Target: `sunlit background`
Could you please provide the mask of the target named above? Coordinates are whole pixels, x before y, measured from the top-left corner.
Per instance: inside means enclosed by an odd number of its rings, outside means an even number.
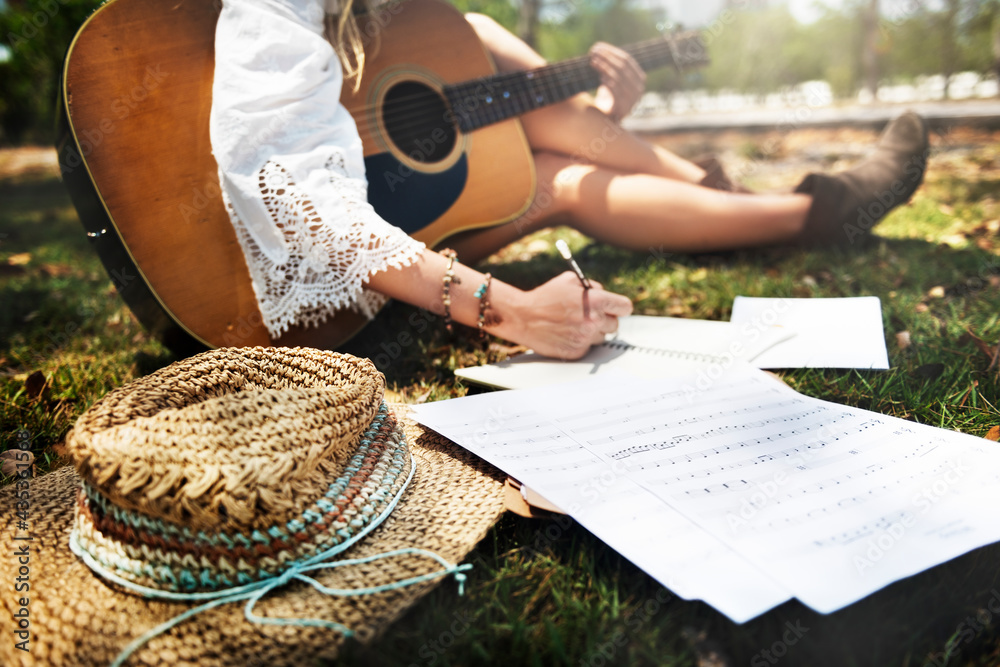
[[[1000,0],[704,0],[698,3],[678,0],[452,0],[459,9],[487,13],[524,38],[551,61],[584,54],[594,41],[601,40],[624,46],[670,30],[703,29],[712,64],[684,75],[668,68],[649,73],[648,93],[634,112],[638,115],[677,114],[708,111],[739,111],[748,107],[806,101],[811,105],[902,103],[926,100],[963,100],[996,97],[1000,62]],[[49,142],[59,65],[72,35],[100,0],[0,0],[0,146]]]

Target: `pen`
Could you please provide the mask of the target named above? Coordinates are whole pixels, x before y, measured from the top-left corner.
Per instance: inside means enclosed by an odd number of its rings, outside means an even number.
[[[591,286],[590,282],[585,276],[579,266],[573,258],[569,248],[565,241],[561,239],[558,239],[555,244],[562,257],[567,261],[571,268],[578,278],[585,289],[589,290]]]

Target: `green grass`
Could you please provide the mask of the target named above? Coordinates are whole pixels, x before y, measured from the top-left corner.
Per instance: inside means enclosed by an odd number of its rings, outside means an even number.
[[[369,648],[349,644],[344,658],[356,664],[451,665],[498,663],[521,665],[698,665],[815,664],[849,665],[1000,664],[1000,617],[983,609],[1000,604],[1000,546],[985,548],[892,586],[834,614],[824,617],[793,601],[739,627],[702,603],[681,601],[571,521],[530,520],[506,515],[469,558],[475,564],[464,598],[449,583],[438,587]],[[1000,232],[995,147],[986,145],[971,158],[944,160],[934,166],[916,200],[881,224],[875,241],[862,249],[806,252],[786,249],[690,256],[660,252],[630,253],[601,246],[567,230],[546,232],[511,247],[482,267],[502,279],[528,288],[564,269],[547,240],[566,237],[592,277],[633,298],[638,313],[728,320],[734,295],[831,297],[875,294],[880,297],[892,369],[886,372],[797,370],[780,374],[796,390],[820,398],[981,436],[1000,423],[997,367],[987,370],[1000,338]],[[62,185],[45,169],[0,177],[0,451],[12,447],[21,431],[31,437],[40,472],[60,464],[59,445],[76,416],[106,392],[170,362],[174,357],[136,325],[89,246]],[[383,368],[396,401],[436,400],[473,391],[453,379],[454,367],[500,357],[507,349],[496,344],[485,350],[471,333],[449,334],[434,320],[420,338]],[[375,357],[416,311],[394,304],[348,346],[348,352]],[[780,643],[789,626],[808,629],[774,664],[762,652]],[[42,392],[27,378],[38,370],[46,380]],[[911,345],[901,348],[895,334],[908,331]],[[944,660],[950,638],[956,650]]]

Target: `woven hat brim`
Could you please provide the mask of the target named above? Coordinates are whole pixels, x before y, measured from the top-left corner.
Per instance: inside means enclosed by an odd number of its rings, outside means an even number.
[[[108,665],[130,641],[195,605],[147,600],[104,582],[69,551],[69,540],[80,479],[70,466],[30,481],[30,531],[17,530],[17,517],[9,511],[3,534],[6,545],[30,546],[30,592],[16,592],[14,573],[4,579],[1,664]],[[430,550],[453,563],[461,563],[504,511],[502,474],[459,446],[414,423],[406,415],[406,406],[392,406],[404,426],[417,471],[401,502],[383,524],[342,556],[356,559],[410,546]],[[153,639],[129,658],[127,665],[299,665],[336,657],[345,637],[333,630],[309,627],[261,625],[244,620],[244,603],[231,603],[204,612]],[[270,594],[254,607],[257,615],[292,618],[322,618],[350,627],[361,642],[378,635],[440,580],[382,593],[357,597],[329,597],[298,581]],[[317,572],[314,578],[325,586],[348,589],[375,586],[438,570],[440,566],[427,558],[404,556]],[[29,597],[30,652],[15,649],[13,617],[21,597]],[[0,506],[15,507],[13,487],[0,491]],[[30,534],[32,541],[13,541],[14,536]]]

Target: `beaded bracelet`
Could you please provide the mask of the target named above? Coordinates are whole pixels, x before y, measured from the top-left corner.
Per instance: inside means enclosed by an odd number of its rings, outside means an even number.
[[[451,303],[450,291],[452,283],[461,283],[460,279],[455,276],[454,267],[457,257],[457,253],[451,249],[441,249],[440,254],[449,259],[443,279],[442,296],[442,302],[444,309],[444,318],[446,330],[451,332],[453,328],[450,309]]]
[[[475,296],[479,299],[479,312],[477,324],[479,332],[481,338],[485,338],[486,334],[484,327],[486,323],[486,313],[490,306],[487,294],[491,283],[492,277],[491,273],[484,274],[484,281],[475,292]]]

